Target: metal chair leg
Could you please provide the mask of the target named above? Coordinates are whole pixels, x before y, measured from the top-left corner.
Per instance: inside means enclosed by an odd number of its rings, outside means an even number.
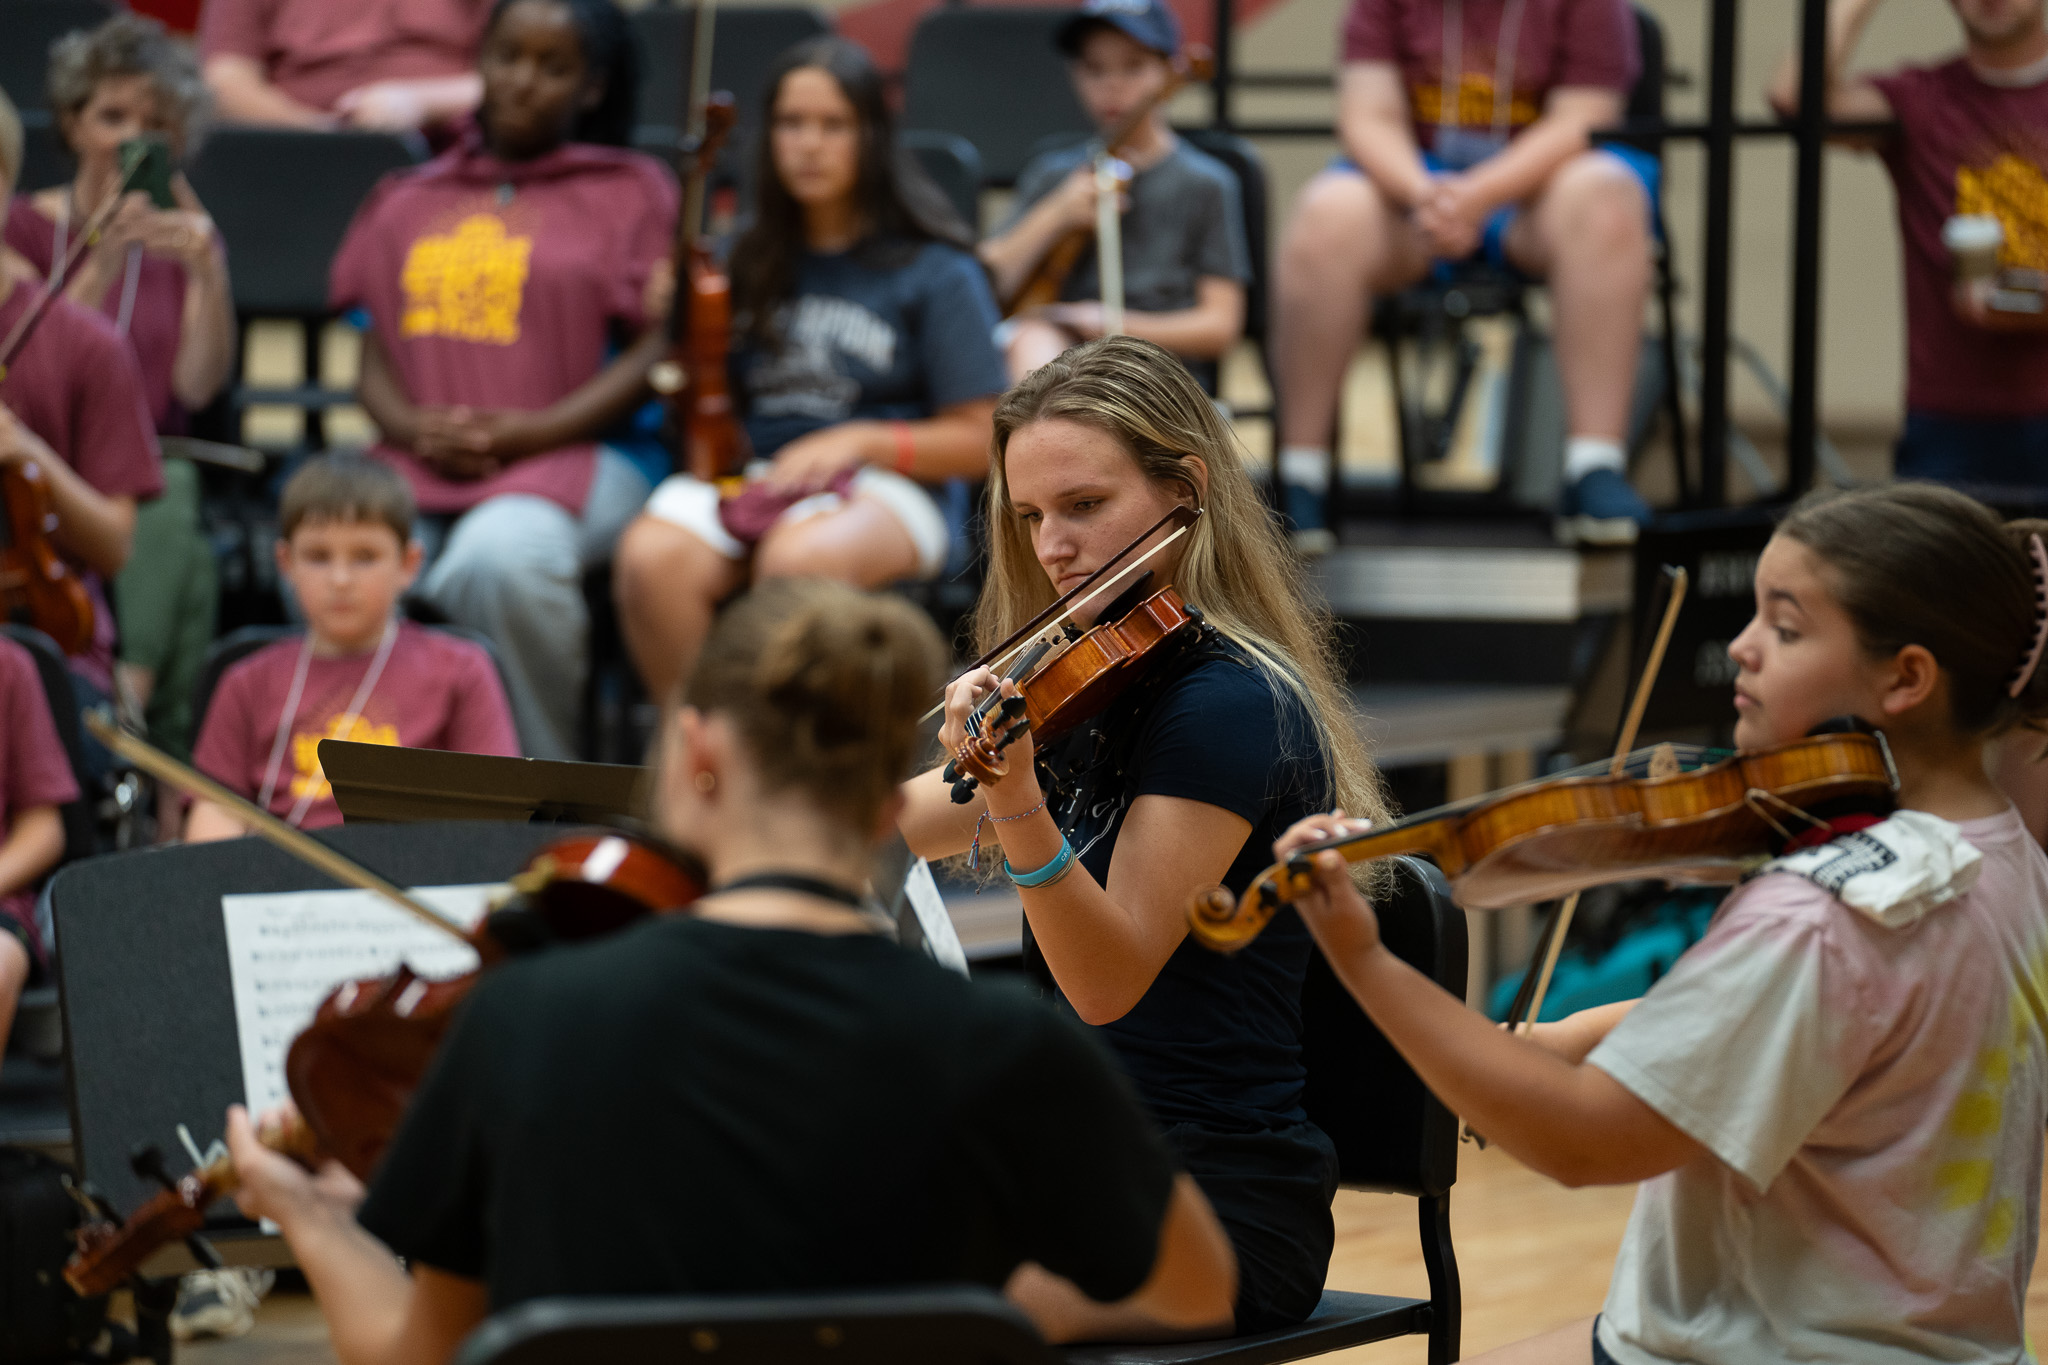
[[[1461,1285],[1451,1238],[1449,1215],[1449,1192],[1418,1199],[1420,1241],[1431,1291],[1431,1314],[1428,1355],[1429,1365],[1451,1365],[1460,1358],[1462,1309]]]

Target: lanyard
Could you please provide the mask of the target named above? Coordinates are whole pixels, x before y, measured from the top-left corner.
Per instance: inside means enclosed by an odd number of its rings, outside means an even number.
[[[1511,122],[1516,48],[1525,0],[1506,0],[1496,38],[1496,69],[1494,83],[1493,135],[1502,138]],[[1463,0],[1445,0],[1443,46],[1438,127],[1456,129],[1461,124],[1460,101],[1462,78],[1462,20]]]
[[[129,332],[138,288],[143,248],[138,244],[131,244],[127,250],[122,292],[115,324],[118,332],[125,337]],[[76,187],[66,193],[60,215],[55,225],[50,281],[53,286],[61,287],[62,263],[65,259],[69,223]]]
[[[281,710],[272,750],[256,804],[267,811],[280,776],[283,758],[298,711],[313,652],[313,636],[310,629],[306,634],[285,703]],[[340,719],[350,724],[360,716],[384,670],[398,635],[396,620],[388,622],[371,665]],[[314,800],[319,784],[311,781],[286,817],[287,823],[295,827],[301,823]]]

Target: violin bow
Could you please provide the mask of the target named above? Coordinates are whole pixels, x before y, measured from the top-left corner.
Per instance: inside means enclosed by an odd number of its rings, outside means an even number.
[[[1668,595],[1664,611],[1620,730],[1610,768],[1610,776],[1623,775],[1687,591],[1690,576],[1684,567],[1664,566]],[[1533,979],[1525,1016],[1521,1014],[1520,992],[1509,1016],[1514,1032],[1524,1032],[1537,1021],[1581,894],[1575,891],[1561,901],[1548,926],[1541,947],[1541,966],[1532,976],[1525,976],[1525,986]]]
[[[1067,593],[1056,599],[1010,636],[966,668],[963,674],[985,666],[998,669],[1030,644],[1038,632],[1055,619],[1088,606],[1192,529],[1203,514],[1202,509],[1177,505]],[[1179,523],[1173,532],[1119,570],[1118,565],[1147,539],[1171,523]],[[920,718],[921,724],[944,712],[944,699]]]
[[[96,244],[143,164],[140,158],[123,174],[109,198],[97,209],[52,271],[38,297],[0,343],[0,382],[4,382],[10,368],[61,291],[72,270],[84,253]]]
[[[256,834],[345,885],[372,892],[430,926],[466,941],[469,933],[463,925],[384,878],[111,722],[99,710],[87,710],[83,717],[86,728],[112,752],[189,797],[214,803],[230,811]]]

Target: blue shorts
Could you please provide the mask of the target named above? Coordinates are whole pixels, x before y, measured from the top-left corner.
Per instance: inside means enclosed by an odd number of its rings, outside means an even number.
[[[1600,1318],[1597,1314],[1593,1324],[1591,1350],[1593,1365],[1619,1365],[1604,1347],[1600,1340],[1598,1330]]]
[[[1659,202],[1661,163],[1654,155],[1634,146],[1616,143],[1600,145],[1593,150],[1616,158],[1630,171],[1642,186],[1649,206],[1649,225],[1653,235],[1657,230],[1657,217],[1654,206]],[[1518,274],[1506,255],[1505,235],[1520,211],[1520,205],[1509,205],[1496,210],[1488,219],[1483,230],[1480,245],[1467,260],[1485,262],[1498,269]],[[1329,164],[1327,169],[1365,175],[1364,171],[1346,156],[1339,154]],[[1432,152],[1424,151],[1421,158],[1432,175],[1465,167],[1450,168]],[[1434,271],[1441,279],[1448,280],[1451,266],[1460,263],[1438,261]]]
[[[1894,477],[1900,479],[1926,479],[1971,489],[2048,489],[2048,416],[1971,418],[1910,411],[1895,450]]]

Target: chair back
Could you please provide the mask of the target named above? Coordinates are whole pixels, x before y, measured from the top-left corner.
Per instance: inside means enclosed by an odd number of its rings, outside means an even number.
[[[899,146],[913,156],[922,170],[946,196],[971,234],[980,236],[980,197],[983,180],[982,158],[972,143],[957,134],[933,130],[905,130],[898,135]]]
[[[1631,6],[1639,49],[1639,70],[1636,81],[1629,92],[1623,116],[1631,123],[1663,120],[1666,108],[1667,62],[1665,37],[1661,21],[1640,3]],[[1662,160],[1664,148],[1660,140],[1626,138],[1619,140],[1639,148]]]
[[[235,307],[242,316],[324,318],[328,313],[328,278],[331,262],[358,208],[381,176],[416,163],[414,144],[391,134],[368,132],[319,132],[228,126],[212,132],[186,169],[190,182],[220,231],[229,258]]]
[[[51,47],[59,38],[73,31],[94,28],[111,16],[114,8],[100,0],[0,0],[0,83],[0,87],[21,112],[48,109],[47,73]]]
[[[1057,1365],[1058,1359],[1017,1309],[991,1290],[976,1286],[943,1287],[812,1296],[805,1295],[542,1299],[525,1303],[491,1317],[469,1337],[457,1357],[457,1365],[577,1365],[597,1359],[612,1365],[668,1365],[679,1360],[714,1358],[722,1365],[948,1365]]]
[[[59,809],[65,835],[64,862],[97,853],[97,830],[91,806],[92,787],[85,764],[79,702],[64,655],[54,641],[38,629],[9,622],[0,624],[0,633],[27,650],[33,659],[57,733],[81,795]]]
[[[1329,1135],[1338,1152],[1341,1184],[1350,1187],[1428,1197],[1444,1195],[1456,1179],[1457,1118],[1429,1091],[1338,980],[1320,951],[1312,955],[1302,998],[1308,1117]],[[1468,942],[1465,914],[1453,901],[1442,873],[1429,862],[1406,857],[1394,859],[1389,892],[1376,904],[1383,940],[1394,954],[1461,998],[1466,988]]]
[[[1036,143],[1054,133],[1088,136],[1095,130],[1073,91],[1065,61],[1053,44],[1054,33],[1074,12],[1069,8],[1003,6],[995,7],[943,7],[927,12],[913,33],[907,65],[903,127],[957,133],[978,148],[989,184],[1013,185]]]
[[[755,7],[719,6],[713,18],[712,86],[734,96],[738,122],[723,159],[729,167],[737,164],[754,135],[769,70],[787,49],[806,39],[832,32],[832,23],[822,12],[809,6],[784,5]],[[631,16],[640,61],[636,119],[642,130],[635,139],[644,148],[679,144],[694,38],[695,7],[657,2],[635,10]]]
[[[1235,175],[1239,189],[1250,274],[1246,290],[1245,337],[1263,346],[1267,337],[1270,305],[1269,186],[1265,165],[1255,146],[1244,137],[1217,128],[1177,129],[1179,135],[1195,147],[1220,162]]]

